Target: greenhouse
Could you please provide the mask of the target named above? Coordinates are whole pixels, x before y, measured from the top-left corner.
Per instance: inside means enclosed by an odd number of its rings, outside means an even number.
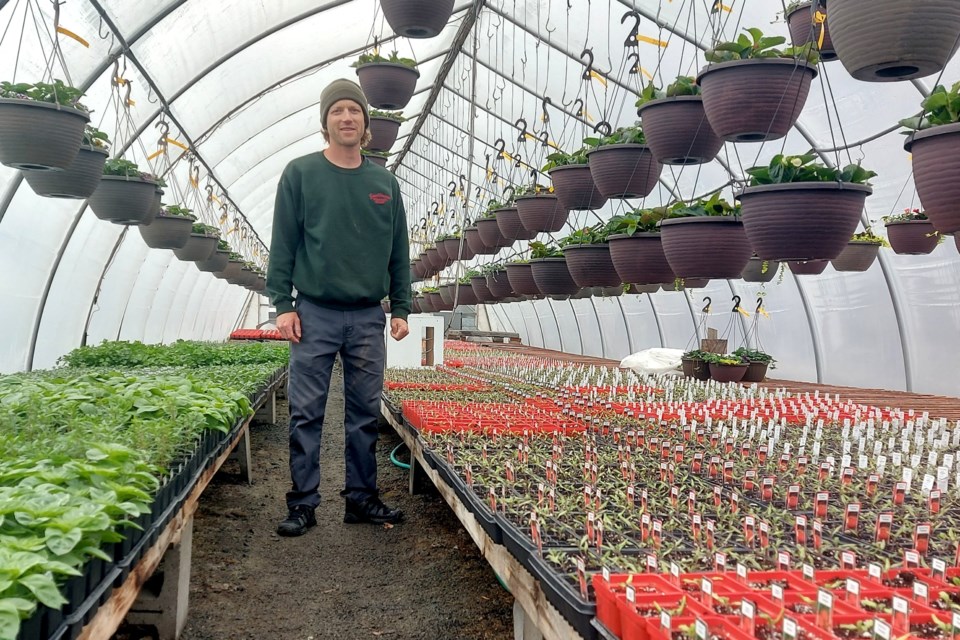
[[[275,0],[0,0],[0,428],[0,640],[292,638],[739,640],[960,638],[960,407],[960,1],[954,0]]]

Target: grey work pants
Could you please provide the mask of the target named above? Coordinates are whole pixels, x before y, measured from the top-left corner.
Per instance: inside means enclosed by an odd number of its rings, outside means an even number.
[[[328,393],[335,356],[339,352],[343,367],[345,411],[345,486],[340,495],[357,502],[377,494],[377,467],[375,450],[378,437],[378,425],[385,359],[385,315],[380,306],[348,311],[339,311],[321,307],[301,298],[296,302],[302,329],[300,344],[291,344],[288,394],[290,411],[289,440],[292,487],[286,496],[288,507],[306,505],[315,508],[319,505],[320,443]]]

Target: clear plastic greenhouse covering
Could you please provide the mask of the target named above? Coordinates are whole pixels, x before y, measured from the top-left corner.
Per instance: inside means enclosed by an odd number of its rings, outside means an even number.
[[[712,42],[733,39],[745,27],[760,27],[768,35],[788,35],[780,0],[607,0],[455,2],[453,17],[435,38],[400,39],[385,22],[377,0],[288,1],[216,0],[74,0],[55,7],[49,0],[9,0],[0,6],[0,80],[34,81],[58,76],[85,90],[93,123],[112,138],[114,152],[167,179],[167,203],[179,198],[253,263],[266,264],[276,181],[287,162],[321,147],[319,95],[335,77],[356,77],[350,63],[374,48],[416,59],[420,75],[388,166],[401,182],[410,223],[413,257],[440,233],[461,228],[511,185],[528,184],[552,148],[573,151],[601,120],[618,127],[636,121],[636,95],[651,78],[663,87],[679,74],[696,75]],[[900,256],[887,249],[867,272],[795,276],[788,269],[766,285],[715,279],[703,289],[492,305],[485,314],[492,328],[516,332],[531,345],[617,359],[646,347],[692,347],[706,295],[714,301],[707,324],[733,336],[756,330],[763,348],[778,359],[777,378],[960,395],[960,258],[949,236],[929,256]],[[39,198],[14,169],[0,166],[0,372],[52,366],[58,357],[79,344],[119,338],[158,342],[182,338],[223,339],[246,318],[262,318],[267,299],[180,261],[168,250],[148,249],[135,229],[98,220],[81,200]],[[654,206],[722,190],[728,199],[744,180],[744,170],[780,154],[815,152],[836,165],[859,161],[877,174],[860,224],[884,235],[881,218],[919,205],[899,120],[916,115],[939,76],[901,82],[868,83],[853,79],[839,62],[821,64],[801,117],[785,139],[762,143],[726,143],[715,161],[700,166],[665,166],[659,185],[644,199],[611,201],[600,210],[572,212],[565,230],[539,239],[558,239],[575,229],[641,206]],[[525,255],[527,243],[522,240],[499,253],[449,267],[442,275],[454,277],[466,269]],[[960,81],[960,59],[954,57],[942,74],[943,85]],[[751,318],[730,311],[732,296],[740,295]],[[636,42],[624,47],[633,26],[630,9],[640,13]],[[752,315],[759,295],[767,314]]]

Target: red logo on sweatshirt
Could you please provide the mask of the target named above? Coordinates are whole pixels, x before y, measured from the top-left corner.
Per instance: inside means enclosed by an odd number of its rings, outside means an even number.
[[[372,201],[379,205],[385,204],[391,200],[391,196],[381,193],[373,193],[368,196]]]

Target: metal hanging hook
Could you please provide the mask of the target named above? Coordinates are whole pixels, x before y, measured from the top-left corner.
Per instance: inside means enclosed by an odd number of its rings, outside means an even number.
[[[578,98],[570,104],[575,105],[579,105],[579,108],[573,112],[579,117],[583,116],[584,112],[584,102],[582,98]]]
[[[639,52],[632,52],[626,56],[626,60],[633,60],[633,62],[630,66],[628,70],[628,75],[635,75],[639,73],[640,64],[639,59]]]
[[[505,197],[504,201],[509,203],[513,198],[514,197],[515,189],[512,185],[510,185],[504,189],[503,193]],[[510,195],[509,198],[505,198],[508,191]]]
[[[541,119],[543,123],[549,123],[549,114],[547,110],[547,105],[553,105],[552,100],[548,96],[544,96],[541,101],[541,108],[542,114]]]
[[[612,126],[608,121],[602,120],[596,124],[593,128],[594,132],[601,133],[601,130],[603,130],[603,135],[607,136],[611,135],[613,130]]]
[[[523,142],[526,138],[527,133],[528,135],[527,127],[527,123],[525,119],[521,117],[516,120],[515,125],[520,131],[520,133],[518,136],[518,142]]]
[[[634,10],[630,10],[623,14],[621,20],[621,24],[624,24],[628,18],[633,18],[635,22],[631,30],[630,34],[624,42],[624,47],[638,47],[638,42],[637,37],[639,33],[639,28],[642,18],[638,11]]]
[[[593,71],[594,59],[594,54],[591,48],[585,48],[580,55],[580,58],[587,58],[586,68],[582,75],[582,79],[587,80],[591,79],[591,72]]]
[[[497,138],[493,144],[494,148],[498,151],[498,155],[494,159],[495,161],[500,158],[505,151],[505,142],[503,138]]]
[[[738,312],[740,308],[741,298],[739,295],[734,295],[732,298],[733,302],[734,300],[734,305],[732,309],[732,312]]]
[[[456,181],[452,181],[448,183],[449,192],[448,195],[450,197],[454,197],[456,194],[457,187],[457,183]]]
[[[702,300],[706,303],[702,309],[702,313],[709,314],[711,309],[712,299],[710,296],[705,296]]]

